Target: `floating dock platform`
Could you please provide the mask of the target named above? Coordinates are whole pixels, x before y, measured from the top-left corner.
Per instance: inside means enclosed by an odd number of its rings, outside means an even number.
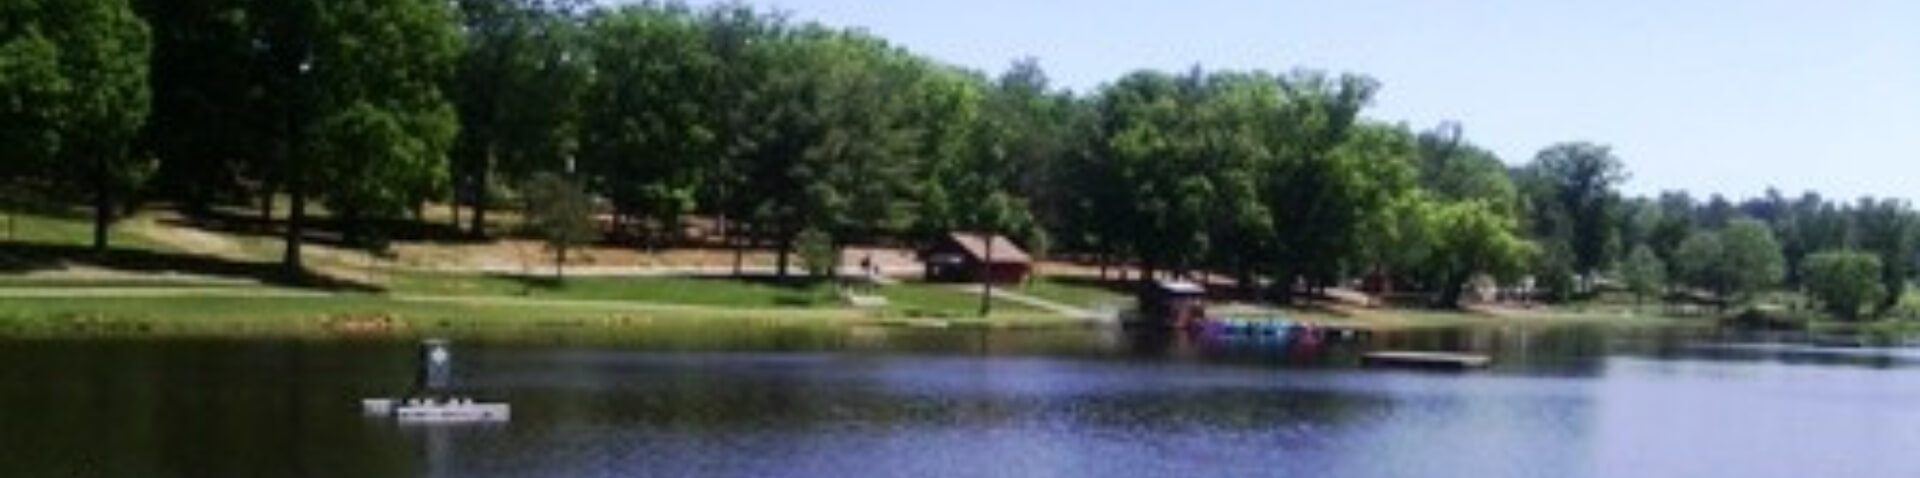
[[[362,400],[363,413],[372,416],[389,416],[402,423],[472,423],[505,422],[510,420],[510,405],[503,403],[478,402],[462,397],[436,398],[416,397],[407,399],[375,398]]]
[[[1387,350],[1364,353],[1362,357],[1363,363],[1373,366],[1451,370],[1461,370],[1487,367],[1492,359],[1484,355],[1465,353],[1425,351]]]
[[[447,392],[452,379],[452,357],[445,339],[429,339],[422,342],[420,352],[420,366],[415,392],[400,398],[365,398],[361,400],[362,411],[365,416],[390,418],[401,423],[476,423],[505,422],[510,420],[510,405],[502,402],[480,402],[468,397]]]

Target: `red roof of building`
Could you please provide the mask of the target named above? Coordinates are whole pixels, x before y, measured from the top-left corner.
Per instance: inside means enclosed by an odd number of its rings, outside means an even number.
[[[994,235],[992,239],[992,263],[1001,264],[1015,263],[1022,264],[1030,263],[1032,259],[1026,252],[1004,236]],[[984,260],[987,255],[986,242],[979,233],[954,232],[949,234],[949,239],[975,258]]]

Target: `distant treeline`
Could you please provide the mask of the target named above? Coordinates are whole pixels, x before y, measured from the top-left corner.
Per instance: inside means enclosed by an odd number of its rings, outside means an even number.
[[[1740,298],[1776,284],[1800,285],[1804,257],[1827,250],[1867,250],[1881,263],[1884,291],[1901,291],[1914,263],[1915,215],[1904,201],[1764,197],[1739,203],[1668,193],[1656,198],[1624,198],[1617,188],[1628,175],[1607,146],[1582,141],[1548,145],[1523,166],[1512,168],[1448,123],[1423,131],[1370,119],[1363,113],[1380,85],[1368,77],[1307,71],[1136,71],[1085,93],[1057,88],[1032,59],[992,76],[919,56],[861,31],[831,28],[740,4],[697,9],[667,2],[592,8],[567,0],[10,0],[0,7],[0,142],[9,191],[89,191],[102,225],[144,199],[166,198],[192,210],[220,204],[252,204],[270,216],[275,196],[289,198],[286,265],[297,268],[307,201],[323,202],[352,237],[376,236],[378,224],[415,219],[422,204],[447,201],[467,209],[470,234],[486,235],[488,210],[506,204],[535,175],[565,176],[605,200],[635,241],[672,242],[688,216],[722,218],[731,244],[775,247],[784,259],[802,233],[843,243],[884,239],[914,244],[953,229],[1003,232],[1033,250],[1139,266],[1147,278],[1214,273],[1276,299],[1362,277],[1453,305],[1476,276],[1513,283],[1530,276],[1550,298],[1571,298],[1607,276]]]

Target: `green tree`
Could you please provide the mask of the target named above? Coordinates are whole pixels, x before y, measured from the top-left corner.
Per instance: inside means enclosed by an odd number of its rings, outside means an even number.
[[[1732,293],[1735,299],[1742,302],[1751,300],[1754,295],[1767,288],[1779,284],[1784,275],[1784,260],[1779,246],[1770,229],[1764,223],[1751,219],[1742,218],[1732,220],[1721,234],[1720,240],[1723,254],[1722,265],[1725,275],[1726,290]]]
[[[1537,280],[1535,287],[1545,293],[1545,300],[1552,302],[1565,302],[1571,300],[1579,289],[1574,254],[1568,242],[1558,237],[1540,238],[1537,243],[1540,247],[1541,253],[1535,256],[1531,266],[1531,273]]]
[[[1541,151],[1527,168],[1528,173],[1544,183],[1543,195],[1534,200],[1535,214],[1557,215],[1565,218],[1564,229],[1560,229],[1573,252],[1573,265],[1575,272],[1587,276],[1609,263],[1608,245],[1614,240],[1616,211],[1619,200],[1616,187],[1627,178],[1623,165],[1606,146],[1583,142],[1554,144]]]
[[[1367,217],[1387,204],[1375,196],[1362,155],[1339,154],[1360,127],[1360,114],[1379,87],[1378,81],[1359,75],[1330,76],[1311,72],[1297,72],[1278,79],[1288,103],[1274,120],[1280,129],[1268,144],[1277,157],[1262,187],[1266,208],[1272,216],[1277,256],[1267,265],[1276,284],[1281,285],[1281,300],[1289,300],[1295,280],[1303,278],[1310,287],[1321,287],[1336,281],[1361,250],[1357,237]]]
[[[1806,290],[1831,314],[1845,320],[1852,320],[1860,318],[1865,308],[1872,307],[1879,301],[1885,290],[1881,281],[1882,264],[1876,255],[1864,252],[1843,250],[1830,250],[1807,255],[1804,267]]]
[[[619,216],[649,219],[662,232],[678,231],[681,218],[696,209],[696,196],[718,156],[713,107],[706,100],[716,66],[706,44],[707,36],[693,13],[678,5],[641,4],[628,6],[594,15],[588,25],[595,79],[586,91],[585,116],[581,139],[583,165],[596,178],[595,187],[611,200]]]
[[[1696,233],[1681,243],[1676,253],[1682,278],[1691,285],[1710,291],[1725,302],[1744,303],[1752,299],[1755,294],[1780,282],[1784,275],[1784,260],[1780,247],[1767,226],[1759,221],[1747,218],[1731,219],[1723,230]]]
[[[277,4],[274,21],[266,22],[267,36],[275,39],[275,70],[291,105],[285,112],[289,135],[281,171],[288,177],[287,191],[292,194],[283,264],[289,270],[300,270],[306,199],[316,195],[341,217],[350,243],[362,241],[367,219],[392,218],[446,187],[446,157],[458,129],[457,115],[441,88],[449,78],[461,47],[458,27],[449,4],[430,0],[341,0],[316,5],[298,1]]]
[[[1878,200],[1862,197],[1852,216],[1857,245],[1862,251],[1875,255],[1882,267],[1880,271],[1882,289],[1886,291],[1905,291],[1907,278],[1914,273],[1913,263],[1920,259],[1920,214],[1916,214],[1906,202],[1892,199]],[[1899,304],[1902,293],[1879,294],[1873,310],[1876,315],[1883,314]]]
[[[1691,196],[1679,191],[1661,192],[1654,205],[1659,211],[1659,219],[1649,233],[1647,244],[1669,266],[1669,276],[1683,283],[1685,275],[1678,271],[1682,260],[1677,253],[1682,242],[1696,232],[1694,217],[1695,203]]]
[[[1499,277],[1510,277],[1523,269],[1525,265],[1537,252],[1536,247],[1519,237],[1516,231],[1517,226],[1511,217],[1500,214],[1489,204],[1476,200],[1445,204],[1434,211],[1432,218],[1436,241],[1435,250],[1431,257],[1433,271],[1440,290],[1438,301],[1442,306],[1457,307],[1464,294],[1466,286],[1475,274],[1487,274]]]
[[[1464,137],[1463,129],[1458,123],[1444,123],[1432,130],[1421,133],[1415,138],[1420,159],[1418,181],[1420,186],[1430,192],[1437,198],[1450,201],[1477,199],[1488,201],[1503,211],[1517,211],[1517,191],[1504,163],[1493,153],[1473,144]]]
[[[258,45],[252,31],[257,20],[252,14],[266,3],[246,0],[213,0],[186,2],[163,0],[134,0],[134,6],[151,25],[154,39],[151,61],[152,108],[140,141],[143,151],[159,161],[150,187],[190,212],[200,212],[219,200],[256,196],[261,200],[262,223],[270,218],[274,179],[269,168],[277,124],[269,108],[261,107],[273,101],[259,85]]]
[[[320,9],[313,0],[258,0],[244,9],[250,53],[248,63],[258,76],[253,85],[260,90],[262,123],[271,125],[262,142],[270,152],[252,161],[261,178],[270,183],[276,180],[289,196],[289,207],[283,235],[284,241],[282,267],[290,276],[303,273],[301,246],[304,239],[305,209],[311,184],[317,181],[307,151],[307,135],[311,125],[317,123],[314,105],[318,88],[313,74],[315,44],[320,38],[318,31]],[[262,217],[269,216],[275,187],[262,187]]]
[[[1353,205],[1359,224],[1353,231],[1352,244],[1357,252],[1348,259],[1355,267],[1348,272],[1386,272],[1391,264],[1404,261],[1402,256],[1416,252],[1401,249],[1418,249],[1424,246],[1419,232],[1406,230],[1398,215],[1406,212],[1403,208],[1417,190],[1417,173],[1418,152],[1414,133],[1401,128],[1377,124],[1364,124],[1355,129],[1353,135],[1334,152],[1336,158],[1350,163],[1347,167],[1354,176],[1349,180],[1355,185],[1346,201]]]
[[[817,228],[808,228],[797,234],[794,240],[796,249],[801,258],[803,268],[811,276],[817,278],[834,278],[837,274],[837,268],[839,255],[833,237],[825,231]]]
[[[460,117],[461,128],[454,154],[455,200],[471,203],[470,234],[485,237],[486,217],[497,171],[510,185],[537,171],[559,171],[575,151],[580,120],[580,97],[588,79],[587,55],[579,47],[581,33],[572,16],[573,2],[566,0],[458,0],[458,7],[465,40],[451,91]]]
[[[922,168],[913,151],[925,128],[903,112],[915,87],[931,70],[931,65],[867,35],[809,26],[768,47],[770,82],[750,107],[763,113],[765,133],[751,153],[750,190],[763,192],[753,209],[757,220],[771,230],[777,242],[777,271],[784,277],[797,233],[808,228],[820,229],[838,240],[852,233],[901,232],[911,224],[915,205],[911,188]]]
[[[1674,270],[1682,283],[1718,294],[1723,292],[1723,278],[1724,274],[1721,263],[1724,254],[1718,231],[1705,230],[1693,232],[1677,245],[1674,255]]]
[[[26,189],[28,180],[51,178],[63,131],[58,106],[70,94],[71,84],[62,71],[59,48],[54,39],[43,33],[38,23],[42,17],[40,1],[0,3],[0,185],[10,195]],[[8,238],[12,238],[12,217],[10,213]],[[15,198],[0,196],[1,201]]]
[[[317,20],[310,70],[313,122],[306,131],[303,171],[325,181],[324,189],[308,182],[305,193],[318,195],[338,217],[349,242],[360,243],[372,221],[396,218],[448,187],[447,157],[458,130],[458,117],[442,87],[450,78],[461,47],[458,27],[449,4],[432,0],[347,0],[322,3]]]
[[[563,269],[569,251],[579,246],[598,240],[600,232],[594,220],[595,211],[592,198],[577,182],[549,172],[540,172],[532,175],[523,188],[525,197],[527,222],[545,243],[547,249],[554,253],[555,277],[564,277]]]
[[[33,173],[50,180],[82,182],[91,189],[94,214],[94,250],[104,250],[108,245],[108,232],[121,196],[145,180],[148,165],[130,150],[150,110],[149,61],[153,40],[147,23],[136,15],[126,0],[17,0],[0,7],[0,95],[0,138],[8,141],[0,172],[11,174]]]
[[[1666,282],[1666,266],[1649,246],[1643,245],[1635,247],[1621,266],[1621,274],[1629,291],[1634,294],[1636,306],[1648,295],[1657,295],[1662,291]]]
[[[760,205],[761,192],[754,189],[753,177],[755,152],[761,141],[769,136],[769,122],[756,106],[765,104],[757,101],[770,86],[773,44],[783,41],[789,30],[784,17],[776,13],[763,13],[743,4],[729,3],[708,8],[699,17],[707,38],[705,43],[717,69],[706,78],[712,82],[706,87],[712,131],[718,156],[708,163],[697,201],[720,219],[726,238],[734,248],[734,275],[742,274],[746,249],[754,238],[750,225]]]

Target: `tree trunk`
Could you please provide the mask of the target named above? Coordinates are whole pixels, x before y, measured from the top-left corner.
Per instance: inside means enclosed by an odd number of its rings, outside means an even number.
[[[460,219],[460,204],[457,192],[450,202],[449,207],[451,218],[451,222],[455,234],[458,234],[458,231],[462,223]]]
[[[993,235],[989,233],[984,239],[984,257],[981,272],[981,278],[982,292],[980,300],[979,315],[983,317],[988,316],[991,311],[991,299],[994,279],[993,272],[993,246],[995,241]]]
[[[274,196],[277,190],[269,183],[262,190],[259,200],[259,215],[258,222],[263,231],[271,226],[273,208],[275,203]]]
[[[1874,317],[1883,317],[1901,303],[1904,293],[1894,292],[1885,294],[1871,312]],[[1894,273],[1892,277],[1883,279],[1884,290],[1891,291],[1902,291],[1906,290],[1905,280],[1900,277],[1893,266],[1888,266],[1883,269]]]
[[[353,248],[361,247],[363,240],[361,215],[356,207],[348,206],[337,209],[332,217],[335,226],[341,235],[341,241],[346,247]]]
[[[777,277],[784,279],[788,278],[789,258],[793,242],[793,234],[789,233],[782,233],[778,248],[776,266],[776,273]]]
[[[282,262],[283,269],[290,274],[298,274],[302,269],[301,246],[305,216],[306,193],[297,178],[291,188],[290,207],[285,234],[285,249]]]
[[[113,213],[110,194],[111,178],[108,169],[107,155],[100,155],[95,158],[95,191],[94,198],[95,220],[93,248],[95,252],[104,252],[108,246],[108,231]]]
[[[1098,265],[1099,275],[1099,279],[1104,282],[1108,277],[1108,255],[1104,253],[1097,253],[1095,258]]]
[[[1245,261],[1238,261],[1235,266],[1235,282],[1240,296],[1245,300],[1253,301],[1257,299],[1257,284],[1255,284],[1252,275],[1251,268],[1247,266]]]
[[[1471,279],[1471,274],[1467,273],[1449,277],[1441,292],[1440,305],[1449,308],[1458,308],[1464,292],[1465,285]]]
[[[487,237],[485,216],[490,203],[490,192],[489,181],[490,171],[495,159],[495,147],[490,143],[486,148],[482,163],[476,167],[474,174],[475,179],[472,185],[473,189],[473,198],[470,233],[473,237],[483,239]]]
[[[566,259],[567,247],[562,246],[555,248],[556,252],[555,263],[555,276],[557,280],[564,279],[563,267]]]
[[[1271,287],[1275,301],[1279,304],[1284,305],[1290,305],[1294,303],[1295,287],[1295,281],[1297,277],[1292,271],[1283,267],[1277,271],[1272,277]]]
[[[730,225],[728,229],[729,238],[734,254],[732,268],[732,275],[738,277],[743,275],[744,252],[748,242],[752,239],[742,232],[739,227]]]

